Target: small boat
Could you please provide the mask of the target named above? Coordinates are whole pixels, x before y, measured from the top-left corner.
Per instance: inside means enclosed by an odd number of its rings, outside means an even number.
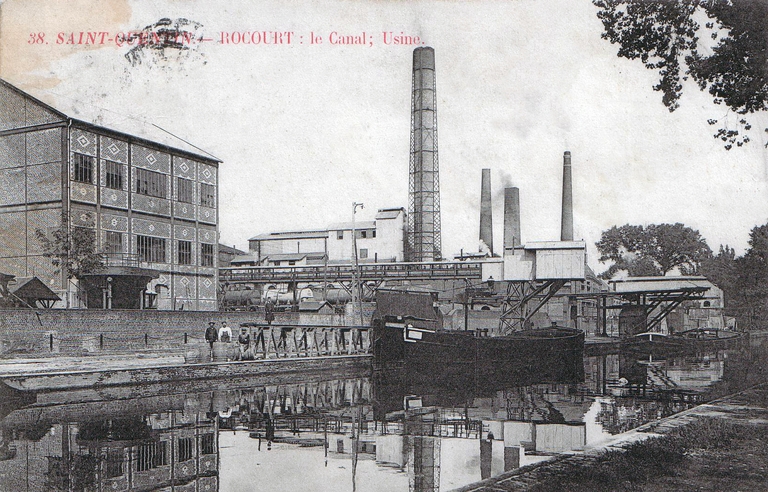
[[[741,339],[744,333],[728,330],[722,330],[714,328],[695,328],[671,335],[676,339],[682,340],[692,346],[706,348],[727,348],[735,346]]]
[[[706,328],[699,328],[671,334],[656,332],[644,332],[621,340],[622,347],[637,350],[648,350],[652,349],[663,350],[676,350],[687,349],[691,350],[728,348],[734,346],[742,337],[741,333],[731,331]]]
[[[665,334],[666,333],[648,331],[636,334],[630,337],[626,337],[621,340],[621,347],[635,350],[668,349],[680,349],[689,347],[685,340]]]

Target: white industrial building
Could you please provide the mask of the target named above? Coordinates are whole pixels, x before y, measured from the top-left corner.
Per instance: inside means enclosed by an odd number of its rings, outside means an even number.
[[[249,239],[249,254],[237,257],[232,262],[233,266],[255,265],[268,266],[283,266],[323,264],[326,260],[330,263],[346,263],[354,261],[353,236],[352,231],[355,231],[358,261],[363,263],[368,262],[404,262],[404,250],[406,219],[406,212],[404,208],[389,208],[378,210],[374,220],[339,223],[329,225],[326,229],[264,233]]]

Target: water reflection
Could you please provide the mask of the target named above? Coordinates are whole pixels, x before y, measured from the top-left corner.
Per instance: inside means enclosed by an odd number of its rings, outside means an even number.
[[[33,491],[54,490],[167,490],[171,491],[238,490],[318,490],[427,491],[448,490],[565,452],[577,451],[642,424],[672,414],[766,378],[765,349],[758,346],[748,350],[668,353],[618,352],[543,361],[541,371],[534,367],[502,374],[492,371],[412,373],[405,367],[393,367],[373,373],[293,375],[277,378],[256,378],[70,392],[16,393],[0,397],[0,481],[7,490]]]

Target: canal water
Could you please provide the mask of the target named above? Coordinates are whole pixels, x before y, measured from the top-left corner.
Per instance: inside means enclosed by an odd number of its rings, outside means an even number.
[[[403,367],[374,372],[278,376],[270,379],[247,379],[18,395],[0,401],[0,491],[88,490],[237,491],[448,491],[515,468],[602,443],[616,434],[767,380],[768,341],[755,339],[731,349],[660,351],[590,349],[573,367],[558,367],[566,358],[541,361],[541,368],[524,368],[508,377],[484,378],[482,367],[470,376],[436,370],[412,375]]]

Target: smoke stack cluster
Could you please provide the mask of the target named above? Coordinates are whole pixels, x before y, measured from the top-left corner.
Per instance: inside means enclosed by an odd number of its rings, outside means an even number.
[[[561,225],[561,241],[573,241],[573,214],[572,191],[571,151],[564,151],[563,174],[562,206]]]
[[[491,178],[490,169],[482,169],[481,195],[480,218],[480,229],[479,234],[480,244],[480,248],[487,247],[491,255],[493,255],[493,241],[492,218]]]
[[[504,251],[510,250],[520,246],[522,244],[521,237],[520,211],[519,194],[519,189],[516,187],[506,187],[504,191]]]

